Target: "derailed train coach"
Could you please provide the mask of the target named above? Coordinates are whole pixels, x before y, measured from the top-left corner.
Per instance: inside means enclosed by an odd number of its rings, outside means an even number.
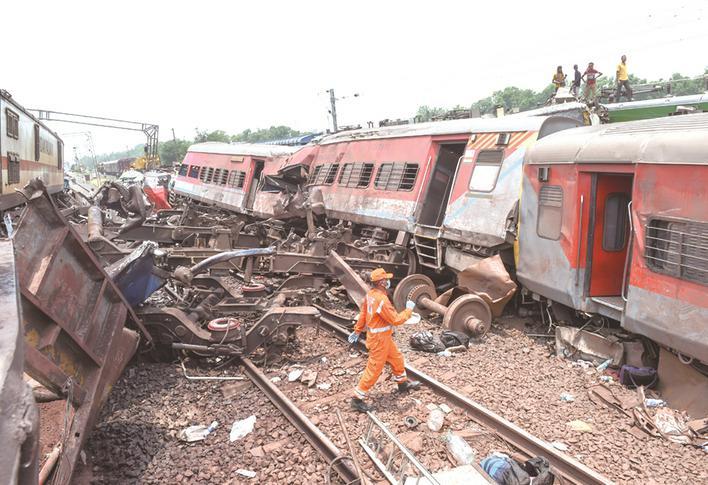
[[[552,302],[585,312],[602,315],[620,322],[625,329],[645,336],[684,355],[708,363],[708,197],[705,189],[708,172],[708,114],[691,114],[665,118],[574,129],[559,133],[539,142],[527,154],[523,177],[517,270],[517,278],[530,291]]]
[[[288,156],[295,152],[298,148],[285,146],[258,144],[207,142],[191,145],[177,173],[173,190],[176,195],[244,214],[252,213],[258,190],[265,176],[276,172]]]
[[[0,89],[0,211],[8,209],[25,202],[19,191],[31,180],[37,178],[42,180],[50,193],[60,192],[63,187],[63,143],[57,134],[46,126],[15,100],[9,92]]]
[[[581,122],[565,117],[510,117],[495,119],[466,119],[350,131],[323,137],[311,161],[308,185],[311,199],[321,200],[328,218],[354,222],[359,235],[385,242],[414,247],[418,264],[438,270],[446,266],[459,270],[479,259],[512,247],[514,241],[522,162],[525,151],[534,141],[556,131],[579,126]]]

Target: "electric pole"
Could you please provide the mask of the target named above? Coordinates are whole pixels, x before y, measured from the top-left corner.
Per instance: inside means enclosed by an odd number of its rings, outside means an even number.
[[[333,133],[336,133],[338,130],[337,122],[336,107],[336,100],[335,96],[334,89],[329,89],[328,91],[330,95],[330,99],[331,107],[330,111],[332,118],[333,129]]]

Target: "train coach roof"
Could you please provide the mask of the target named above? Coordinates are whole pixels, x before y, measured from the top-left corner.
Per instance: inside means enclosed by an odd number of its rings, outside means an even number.
[[[673,164],[708,164],[708,113],[700,113],[644,120],[579,128],[558,132],[536,143],[526,154],[525,163],[536,164],[607,163],[650,163]]]
[[[277,145],[242,143],[205,142],[191,145],[188,150],[189,152],[249,156],[253,156],[270,157],[290,155],[303,147],[298,146],[296,147]]]
[[[501,118],[473,118],[390,126],[368,129],[362,129],[342,132],[326,136],[319,141],[319,145],[324,145],[363,139],[374,139],[445,135],[475,133],[494,133],[532,131],[539,131],[549,117],[531,116],[526,117],[515,115]],[[557,118],[563,120],[572,121],[565,118]]]

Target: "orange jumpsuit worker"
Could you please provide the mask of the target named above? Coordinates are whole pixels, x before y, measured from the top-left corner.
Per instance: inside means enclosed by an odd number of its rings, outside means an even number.
[[[367,363],[363,374],[355,390],[355,395],[352,399],[351,404],[352,408],[361,412],[367,412],[372,409],[363,400],[379,378],[386,363],[391,365],[393,373],[393,379],[398,385],[398,391],[402,393],[420,386],[420,382],[407,380],[403,356],[393,340],[393,327],[402,324],[412,316],[412,311],[415,305],[413,301],[407,301],[405,310],[398,314],[389,300],[387,293],[392,275],[380,267],[371,272],[371,281],[374,287],[367,293],[361,305],[361,312],[353,331],[348,338],[349,343],[354,343],[358,341],[360,333],[366,328],[367,332],[366,345],[369,352]]]

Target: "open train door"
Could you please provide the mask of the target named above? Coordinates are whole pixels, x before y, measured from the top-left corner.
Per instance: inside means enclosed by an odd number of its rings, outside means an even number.
[[[251,163],[252,163],[252,173],[253,175],[250,182],[246,199],[245,200],[244,208],[248,211],[252,210],[258,188],[259,187],[264,167],[264,160],[257,159],[253,159]]]
[[[616,174],[601,173],[596,174],[592,218],[589,230],[590,256],[589,295],[593,300],[619,313],[624,309],[623,292],[626,279],[626,265],[631,235],[629,214],[632,193],[633,175],[624,173]]]

